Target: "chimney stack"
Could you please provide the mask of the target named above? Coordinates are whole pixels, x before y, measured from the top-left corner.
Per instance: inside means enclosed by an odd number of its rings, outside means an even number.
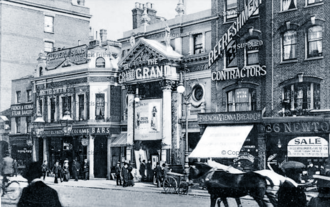
[[[146,4],[138,3],[140,2],[135,2],[135,8],[132,9],[133,25],[133,29],[135,29],[140,27],[143,25],[142,22],[142,18],[144,11],[145,7],[147,10],[147,14],[150,18],[149,24],[151,24],[157,22],[157,18],[156,15],[157,11],[154,8],[154,7],[153,3],[147,2]]]
[[[100,29],[100,41],[103,42],[107,40],[107,30],[105,29]]]

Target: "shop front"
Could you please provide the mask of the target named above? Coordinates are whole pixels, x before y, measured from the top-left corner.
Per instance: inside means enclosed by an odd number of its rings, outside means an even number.
[[[12,135],[10,145],[11,143],[11,157],[17,161],[18,167],[18,173],[22,173],[28,164],[29,163],[32,161],[32,146],[26,136],[21,136],[17,135],[19,136],[13,136]]]

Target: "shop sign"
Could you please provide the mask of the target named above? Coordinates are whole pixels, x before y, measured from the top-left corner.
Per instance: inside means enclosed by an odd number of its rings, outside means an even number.
[[[237,49],[242,49],[246,48],[250,50],[255,50],[253,49],[258,50],[259,48],[259,47],[263,45],[263,41],[261,40],[254,40],[252,41],[251,41],[247,43],[238,43],[237,45]]]
[[[32,150],[28,150],[25,148],[22,150],[17,150],[18,153],[32,153]]]
[[[294,122],[282,123],[266,124],[265,127],[265,131],[268,133],[274,132],[277,133],[281,132],[288,133],[307,132],[329,132],[330,130],[330,122],[324,121],[315,121],[311,122]]]
[[[200,113],[198,114],[198,118],[199,124],[209,124],[216,123],[214,124],[233,123],[260,123],[262,120],[261,111],[250,111],[246,112],[228,112],[208,113]]]
[[[209,54],[209,68],[220,56],[220,59],[223,55],[223,51],[227,45],[231,42],[233,38],[240,30],[249,19],[255,12],[259,7],[259,6],[262,2],[262,0],[249,0],[248,4],[246,5],[244,9],[238,16],[236,21],[229,27],[227,31],[220,39],[217,43],[214,48]]]
[[[74,92],[74,88],[62,89],[64,88],[56,88],[52,89],[48,89],[42,90],[40,91],[40,95],[53,95],[57,94],[72,93]]]
[[[266,66],[254,65],[256,66],[246,66],[239,70],[239,69],[228,70],[224,70],[212,72],[212,76],[211,77],[212,81],[219,80],[229,80],[233,79],[246,78],[262,76],[266,75]]]
[[[21,104],[19,105],[12,105],[11,107],[12,115],[13,117],[20,116],[32,116],[33,114],[33,104]]]
[[[136,103],[135,114],[135,125],[134,123],[135,131],[135,140],[161,140],[162,138],[162,99],[154,99],[150,100],[142,100],[138,103]]]
[[[72,129],[71,134],[75,135],[90,134],[96,134],[94,135],[101,134],[105,134],[105,135],[110,133],[110,128],[108,127],[93,127],[89,128],[84,128]],[[49,130],[41,132],[43,136],[44,135],[62,135],[64,134],[63,130]]]
[[[209,69],[208,64],[201,64],[197,65],[194,65],[190,67],[189,66],[189,71],[187,72],[193,72],[207,70]]]
[[[243,152],[242,154],[241,152],[237,158],[232,161],[235,162],[236,162],[243,159],[248,160],[252,163],[254,163],[254,161],[255,157],[252,155],[246,152]]]
[[[83,45],[75,47],[64,49],[63,50],[51,52],[47,54],[46,62],[46,66],[48,70],[56,69],[58,67],[63,63],[64,63],[66,60],[69,65],[70,63],[77,64],[82,64],[87,63],[87,57],[88,49],[87,45]]]
[[[328,157],[328,141],[323,138],[319,137],[298,137],[289,141],[287,149],[288,153],[288,157]]]

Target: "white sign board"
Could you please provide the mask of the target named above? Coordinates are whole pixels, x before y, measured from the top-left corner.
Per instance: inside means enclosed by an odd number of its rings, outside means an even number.
[[[140,102],[136,103],[135,110],[135,140],[161,140],[162,138],[162,99],[153,99],[151,100],[141,100]]]
[[[298,137],[289,141],[288,146],[288,157],[328,157],[328,142],[326,139],[319,137]]]

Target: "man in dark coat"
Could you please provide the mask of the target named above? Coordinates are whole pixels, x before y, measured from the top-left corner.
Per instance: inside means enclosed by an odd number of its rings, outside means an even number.
[[[148,182],[152,182],[153,180],[153,176],[152,165],[151,160],[148,160],[148,163],[146,164],[147,172],[147,180]]]
[[[32,162],[28,167],[25,172],[23,176],[28,180],[29,185],[23,189],[22,194],[18,203],[17,202],[17,207],[60,207],[62,206],[59,200],[59,198],[57,192],[52,188],[46,185],[40,178],[42,176],[42,172],[40,167],[40,163],[34,162]]]
[[[155,169],[155,175],[157,183],[157,187],[160,187],[163,175],[162,174],[162,167],[161,169],[160,164],[158,161]]]
[[[84,161],[84,180],[88,180],[89,170],[89,164],[86,158]]]
[[[129,177],[128,184],[130,186],[134,186],[134,177],[132,173],[133,169],[131,162],[132,161],[129,161],[128,165],[128,169],[127,167],[129,173]]]
[[[123,187],[127,187],[128,185],[129,177],[128,164],[129,163],[125,162],[121,172],[122,173],[123,183]]]
[[[75,181],[78,181],[79,172],[80,168],[80,164],[77,160],[77,158],[75,158],[74,162],[73,160],[72,169],[73,176],[75,179]]]
[[[141,181],[145,181],[145,168],[146,170],[145,160],[143,160],[140,165],[140,167],[139,171],[141,176],[142,176]]]
[[[116,178],[116,184],[118,185],[122,185],[121,178],[121,171],[120,162],[118,162],[115,168]]]
[[[58,179],[60,176],[60,181],[62,182],[61,174],[61,170],[62,170],[60,166],[58,161],[56,161],[55,166],[54,164],[53,170],[52,170],[55,175],[54,182],[54,183],[58,183]]]
[[[42,168],[42,172],[43,180],[45,180],[46,174],[47,176],[48,168],[47,162],[45,159],[44,162],[41,167]]]

